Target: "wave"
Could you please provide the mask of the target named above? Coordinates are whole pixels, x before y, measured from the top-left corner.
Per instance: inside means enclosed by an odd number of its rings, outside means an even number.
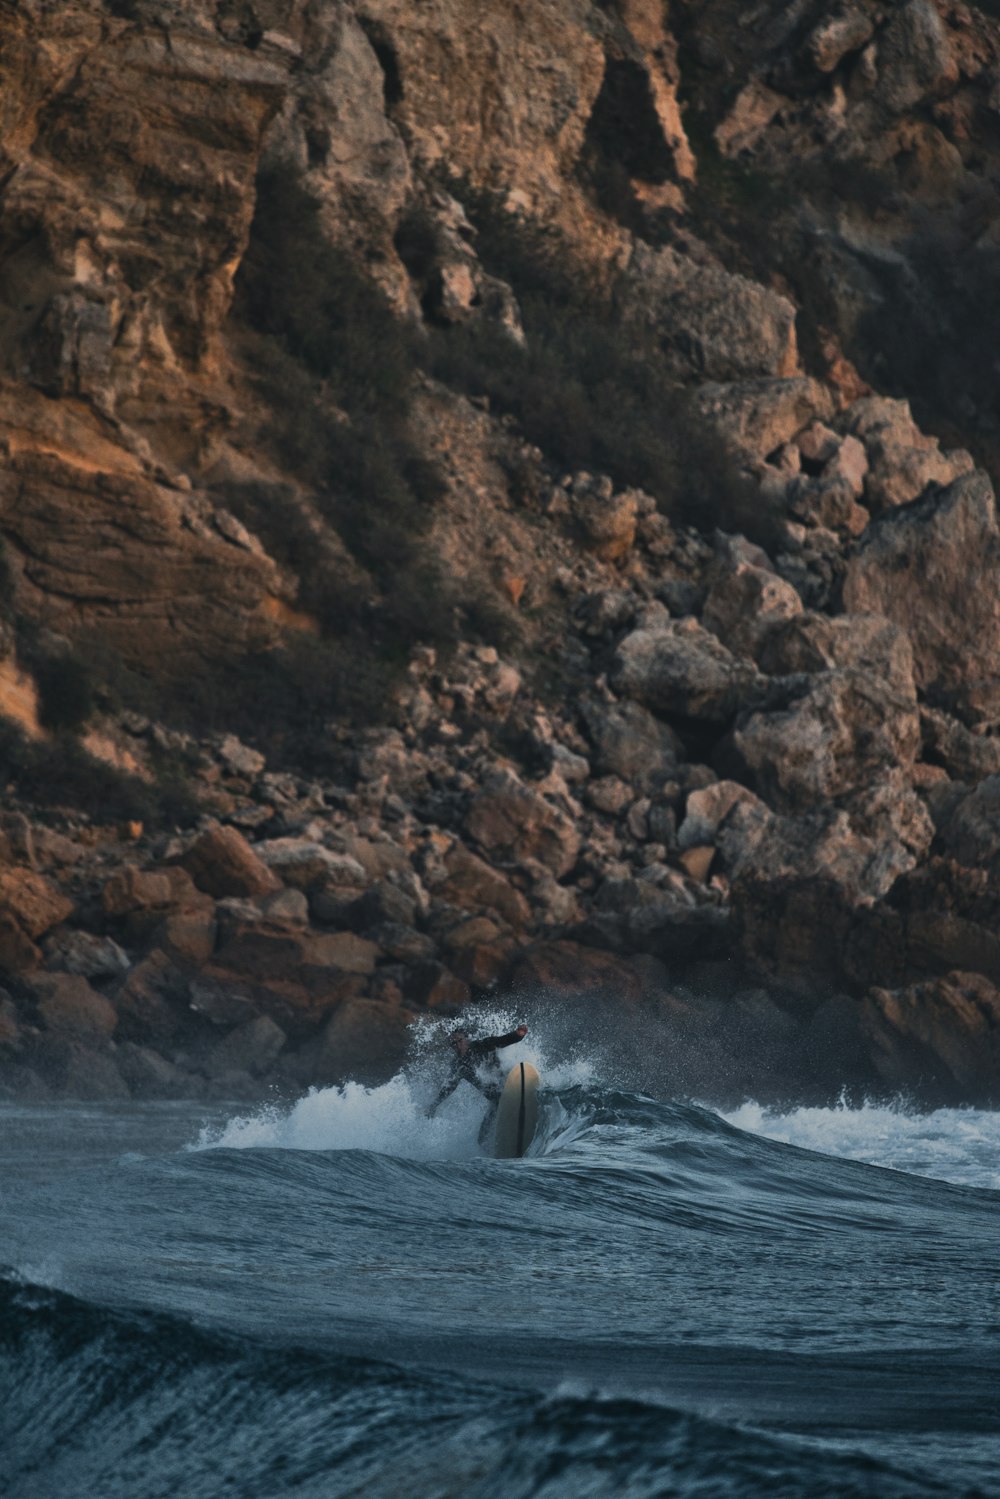
[[[7,1499],[70,1499],[99,1493],[102,1499],[216,1498],[222,1492],[239,1492],[241,1499],[328,1499],[405,1493],[417,1499],[524,1499],[543,1494],[549,1499],[650,1499],[663,1493],[798,1499],[804,1492],[838,1496],[917,1496],[945,1493],[944,1487],[915,1470],[825,1442],[769,1432],[676,1408],[660,1400],[628,1398],[564,1384],[545,1394],[306,1348],[260,1343],[197,1327],[185,1319],[116,1310],[0,1276],[0,1484]]]
[[[945,1181],[961,1186],[1000,1190],[1000,1112],[957,1107],[921,1113],[904,1101],[853,1107],[843,1102],[834,1107],[802,1107],[786,1110],[769,1108],[750,1101],[722,1116],[733,1126],[778,1142],[805,1148],[827,1155]]]

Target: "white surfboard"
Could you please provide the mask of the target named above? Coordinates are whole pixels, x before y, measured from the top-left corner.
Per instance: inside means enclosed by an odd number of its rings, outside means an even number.
[[[540,1080],[538,1070],[531,1063],[517,1063],[509,1074],[499,1101],[495,1129],[494,1157],[502,1159],[520,1158],[531,1143],[536,1127],[538,1110],[537,1092]]]

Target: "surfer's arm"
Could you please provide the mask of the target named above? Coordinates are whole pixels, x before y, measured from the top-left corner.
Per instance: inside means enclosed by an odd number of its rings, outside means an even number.
[[[484,1055],[492,1051],[508,1047],[522,1040],[527,1033],[527,1025],[521,1025],[515,1030],[502,1036],[490,1037],[471,1043],[468,1049],[470,1053],[477,1055]]]

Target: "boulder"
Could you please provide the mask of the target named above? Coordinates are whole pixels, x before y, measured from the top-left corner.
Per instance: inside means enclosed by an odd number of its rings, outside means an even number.
[[[920,717],[924,757],[936,765],[943,766],[946,772],[955,779],[973,784],[993,776],[1000,776],[1000,739],[992,735],[976,734],[948,714],[926,706],[921,706]]]
[[[307,891],[318,886],[363,886],[366,882],[365,872],[358,860],[349,854],[335,852],[310,838],[284,837],[265,841],[258,844],[255,851],[267,868],[274,882],[272,888],[281,882],[298,889]]]
[[[684,255],[669,246],[655,248],[635,240],[630,261],[616,290],[624,319],[650,328],[688,367],[709,381],[731,381],[764,376],[787,376],[796,373],[798,364],[794,305],[778,293],[744,277]]]
[[[199,1096],[201,1082],[198,1078],[178,1067],[154,1049],[131,1042],[125,1042],[118,1047],[115,1058],[118,1069],[132,1096],[137,1098],[168,1099],[195,1098]]]
[[[563,999],[590,999],[601,996],[628,1006],[637,1004],[642,996],[644,987],[641,977],[627,961],[600,950],[575,942],[564,940],[538,943],[522,951],[511,964],[507,982],[518,992],[537,992]]]
[[[647,792],[658,790],[685,757],[683,744],[677,734],[640,703],[632,701],[606,701],[593,697],[583,697],[578,708],[592,750],[593,768],[601,774],[615,776],[635,789]]]
[[[962,798],[947,817],[939,831],[945,848],[959,863],[976,867],[999,868],[1000,850],[1000,773],[987,777],[967,795]]]
[[[478,795],[474,797],[465,820],[467,831],[490,854],[505,860],[535,859],[550,868],[557,877],[566,875],[576,861],[580,846],[580,834],[573,818],[520,779],[514,771],[501,769],[490,775]]]
[[[994,1109],[1000,1101],[1000,991],[981,974],[958,971],[899,990],[872,989],[861,1004],[861,1027],[882,1080],[890,1089],[916,1092],[921,1101],[932,1106],[976,1105]]]
[[[941,692],[993,676],[1000,645],[1000,541],[993,489],[985,473],[977,472],[873,522],[847,565],[843,591],[845,609],[852,613],[881,613],[893,621],[907,634],[913,647],[915,680],[919,688]],[[969,558],[977,560],[974,578],[969,573]]]
[[[701,615],[702,624],[710,631],[736,656],[758,661],[762,646],[778,627],[802,613],[803,607],[800,596],[790,584],[770,570],[741,561],[732,569],[718,572],[707,596]]]
[[[894,9],[878,40],[879,105],[893,114],[901,113],[953,86],[959,79],[959,68],[949,37],[949,33],[933,0],[908,0]]]
[[[88,979],[111,979],[120,977],[129,971],[130,959],[121,947],[110,937],[99,937],[89,932],[63,928],[52,933],[43,944],[47,968],[70,974],[76,974]]]
[[[154,870],[143,870],[133,866],[127,866],[110,877],[102,889],[102,904],[106,915],[113,918],[128,918],[134,916],[159,920],[167,909],[175,907],[194,906],[205,903],[205,896],[197,891],[191,878],[185,869],[175,866]]]
[[[370,1084],[386,1081],[405,1061],[410,1038],[410,1026],[414,1018],[413,1012],[378,1001],[355,999],[341,1005],[326,1026],[312,1060],[312,1081],[317,1084],[343,1083],[350,1080]]]
[[[879,614],[856,613],[834,616],[808,611],[799,614],[768,633],[760,651],[759,664],[764,671],[774,675],[816,674],[837,668],[857,668],[885,680],[901,696],[914,701],[913,653],[908,637],[899,626]]]
[[[529,903],[507,878],[473,853],[457,838],[444,856],[439,877],[426,876],[436,898],[476,914],[490,915],[494,913],[509,927],[519,931],[529,924],[531,913]]]
[[[59,1097],[86,1102],[107,1102],[126,1101],[130,1096],[129,1088],[122,1075],[114,1055],[107,1049],[98,1049],[79,1038],[53,1035],[40,1038],[30,1052],[30,1064],[46,1085]]]
[[[822,673],[782,709],[749,714],[734,731],[733,743],[761,796],[774,807],[793,812],[818,807],[867,786],[890,769],[911,767],[920,748],[919,718],[915,702],[895,692],[884,679],[854,667]]]
[[[245,1072],[256,1077],[266,1073],[285,1046],[287,1038],[283,1030],[268,1016],[262,1015],[249,1020],[231,1031],[214,1045],[205,1059],[205,1068],[209,1075],[218,1076],[233,1072]]]
[[[875,32],[872,17],[859,7],[847,6],[824,18],[810,33],[804,47],[805,55],[814,67],[823,73],[832,73],[844,58],[864,47]]]
[[[692,617],[677,621],[670,620],[631,632],[619,646],[612,665],[611,683],[617,693],[640,702],[655,712],[714,723],[726,723],[764,688],[764,680],[752,665],[734,656],[719,640]]]
[[[799,378],[747,380],[727,383],[707,383],[700,385],[694,398],[694,407],[699,424],[715,437],[738,463],[751,467],[763,462],[818,417],[829,417],[832,413],[832,400],[827,388],[814,379]]]
[[[267,894],[280,888],[280,881],[236,829],[215,823],[199,836],[180,861],[181,867],[187,871],[198,888],[217,899],[228,897],[250,897]]]
[[[879,397],[868,397],[857,402],[850,408],[846,418],[850,433],[863,444],[868,466],[864,484],[864,501],[869,510],[877,514],[909,503],[921,496],[932,483],[944,487],[974,470],[971,455],[962,450],[946,453],[941,451],[937,439],[922,433],[913,421],[908,401]]]
[[[31,986],[37,1002],[39,1013],[47,1030],[57,1035],[95,1039],[110,1037],[116,1029],[118,1018],[114,1005],[105,997],[95,992],[84,977],[67,973],[50,973],[37,976]]]
[[[0,868],[0,915],[5,915],[15,922],[28,939],[35,941],[68,917],[74,909],[73,901],[45,876],[23,867]]]
[[[722,824],[737,805],[742,803],[753,807],[765,817],[771,816],[764,804],[747,788],[733,781],[724,780],[692,792],[687,796],[684,819],[677,830],[677,845],[682,850],[693,849],[701,845],[714,845],[716,836]]]

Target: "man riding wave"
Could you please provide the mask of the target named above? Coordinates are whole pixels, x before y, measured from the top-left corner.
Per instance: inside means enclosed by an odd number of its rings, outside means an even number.
[[[465,1081],[477,1089],[488,1101],[490,1108],[480,1132],[481,1137],[492,1118],[502,1091],[503,1083],[501,1064],[496,1052],[515,1044],[526,1036],[529,1027],[523,1023],[514,1030],[504,1035],[488,1037],[473,1041],[465,1027],[458,1027],[450,1033],[449,1039],[452,1049],[449,1075],[429,1110],[429,1116],[433,1116],[442,1103]],[[481,1080],[478,1069],[486,1063],[487,1077]]]

